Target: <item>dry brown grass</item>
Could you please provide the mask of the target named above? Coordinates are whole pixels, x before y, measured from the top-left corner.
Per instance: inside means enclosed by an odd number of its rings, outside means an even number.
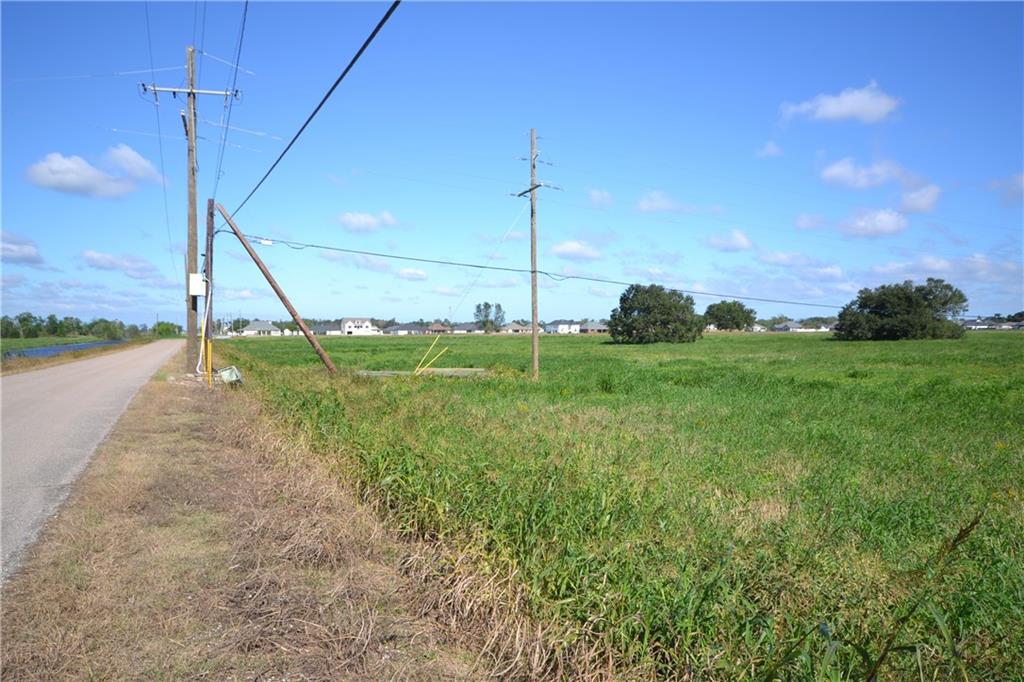
[[[135,348],[143,344],[150,342],[155,339],[146,338],[131,341],[121,344],[102,346],[83,350],[69,351],[46,357],[32,357],[14,356],[0,360],[0,376],[20,373],[75,361],[99,355]]]
[[[385,534],[372,513],[353,499],[328,470],[302,465],[292,444],[244,415],[239,402],[192,382],[152,381],[143,388],[105,442],[60,514],[51,521],[19,572],[3,588],[1,675],[4,680],[169,678],[208,679],[457,679],[474,677],[471,657],[449,642],[445,628],[419,611],[412,580],[397,569],[403,549]]]

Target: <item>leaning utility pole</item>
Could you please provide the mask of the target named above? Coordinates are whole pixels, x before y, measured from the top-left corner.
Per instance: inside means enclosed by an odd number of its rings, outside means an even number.
[[[539,332],[538,309],[537,272],[537,258],[536,197],[537,184],[536,171],[537,152],[536,147],[536,130],[531,127],[530,138],[531,145],[530,158],[530,166],[531,176],[530,180],[531,236],[531,296],[532,318],[532,379],[535,381],[539,379]]]
[[[179,92],[187,95],[187,110],[182,113],[188,148],[188,205],[186,263],[185,281],[186,289],[186,350],[185,373],[195,373],[198,356],[197,316],[198,308],[198,297],[204,295],[205,288],[198,273],[196,185],[197,164],[196,159],[196,124],[197,120],[196,95],[215,95],[223,97],[238,97],[239,91],[200,90],[196,88],[195,71],[195,47],[187,46],[186,53],[187,87],[159,87],[154,84],[139,83],[142,93],[152,92],[157,103],[160,92],[170,93],[176,98]]]

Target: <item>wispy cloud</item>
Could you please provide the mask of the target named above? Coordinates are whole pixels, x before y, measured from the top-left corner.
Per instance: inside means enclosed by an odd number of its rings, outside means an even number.
[[[928,213],[932,211],[941,195],[941,190],[937,185],[931,184],[917,189],[904,192],[902,196],[901,210],[905,213]]]
[[[49,153],[41,160],[28,167],[26,174],[28,180],[37,186],[65,193],[101,198],[116,198],[134,191],[139,181],[163,182],[162,178],[153,165],[128,145],[120,144],[108,149],[103,158],[104,165],[111,171],[101,170],[78,155],[66,156],[58,152]]]
[[[601,258],[601,253],[594,247],[583,241],[571,240],[567,240],[559,243],[552,247],[551,253],[556,256],[563,259],[578,261],[587,260],[596,260]]]
[[[397,276],[401,279],[412,281],[422,281],[428,279],[428,275],[423,269],[409,268],[403,268],[398,271]]]
[[[217,287],[214,297],[221,297],[227,300],[237,301],[248,300],[255,300],[268,297],[269,293],[264,289],[239,288]]]
[[[683,211],[688,212],[697,210],[695,206],[677,201],[664,191],[660,190],[649,190],[641,196],[636,205],[636,210],[647,213],[662,212],[679,212]]]
[[[447,286],[436,286],[432,291],[436,294],[443,296],[450,297],[456,297],[462,295],[462,292],[454,288]]]
[[[787,266],[805,265],[811,262],[810,258],[804,254],[797,252],[774,251],[765,250],[758,252],[757,260],[765,264]]]
[[[714,235],[708,239],[708,243],[711,247],[719,251],[732,252],[747,250],[753,248],[753,243],[743,231],[738,229],[733,229],[729,233],[720,235]]]
[[[794,221],[794,224],[797,229],[805,230],[816,229],[825,226],[826,222],[825,218],[819,214],[802,213],[797,215]]]
[[[755,152],[755,156],[759,158],[767,158],[781,156],[783,152],[782,148],[772,140],[768,140],[764,145]]]
[[[864,210],[840,223],[840,230],[846,234],[857,237],[875,237],[896,234],[906,229],[908,225],[906,217],[900,212],[890,209],[882,209],[880,210]]]
[[[784,103],[780,107],[783,118],[788,119],[800,116],[818,120],[841,120],[854,119],[866,123],[876,123],[885,119],[899,107],[900,101],[896,98],[883,92],[874,80],[862,88],[846,88],[838,94],[819,94],[808,100],[796,104]]]
[[[45,268],[45,262],[41,255],[35,242],[27,238],[2,229],[0,233],[0,259],[3,263],[29,266],[39,269]]]
[[[1020,203],[1024,197],[1024,173],[1019,173],[1006,178],[989,182],[989,190],[998,192],[1001,196],[1004,202],[1011,205]]]
[[[383,227],[388,227],[396,225],[397,221],[389,211],[382,211],[376,214],[361,212],[345,212],[339,217],[339,221],[344,229],[350,232],[357,233],[366,233],[376,231]]]
[[[863,189],[882,185],[889,182],[903,179],[906,175],[902,168],[897,164],[891,161],[880,161],[867,166],[858,166],[852,158],[846,157],[824,168],[821,173],[821,177],[825,182],[857,189]]]
[[[605,208],[610,207],[613,203],[613,198],[611,194],[605,190],[595,189],[590,189],[588,192],[588,198],[592,206],[600,208]]]
[[[359,269],[377,272],[387,272],[391,270],[391,265],[387,260],[379,257],[361,254],[351,254],[328,251],[321,253],[321,257],[326,260],[345,264]]]

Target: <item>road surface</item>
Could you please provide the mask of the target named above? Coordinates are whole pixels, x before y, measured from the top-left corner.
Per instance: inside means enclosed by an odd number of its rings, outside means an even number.
[[[161,340],[127,350],[0,378],[0,479],[2,486],[0,497],[0,572],[5,580],[17,567],[21,554],[32,542],[49,517],[53,515],[67,496],[71,486],[87,464],[97,446],[106,436],[139,388],[182,347],[182,340]]]

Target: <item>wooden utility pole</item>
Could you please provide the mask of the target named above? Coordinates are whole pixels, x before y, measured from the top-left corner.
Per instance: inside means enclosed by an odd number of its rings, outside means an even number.
[[[223,97],[239,97],[239,91],[200,90],[196,88],[195,59],[195,49],[191,46],[187,46],[186,53],[187,87],[160,87],[155,84],[139,83],[142,93],[146,94],[153,92],[154,100],[159,104],[159,92],[170,93],[176,97],[178,93],[186,94],[187,110],[181,113],[186,135],[188,151],[188,199],[187,240],[185,260],[186,328],[186,345],[185,372],[190,373],[195,372],[198,358],[198,337],[197,333],[198,295],[193,295],[195,289],[191,285],[194,275],[198,275],[196,181],[197,168],[196,155],[196,128],[197,118],[196,95],[213,95]]]
[[[193,296],[189,288],[189,280],[192,274],[197,272],[196,159],[196,128],[195,71],[194,48],[188,45],[186,52],[187,86],[187,123],[186,127],[188,152],[188,219],[186,283],[186,372],[190,373],[195,372],[198,358],[197,313],[198,296]]]
[[[538,187],[536,173],[537,150],[536,145],[536,130],[531,127],[530,136],[531,149],[530,154],[530,182],[531,266],[531,296],[532,318],[532,377],[535,381],[539,379],[539,331],[538,308],[537,269],[537,243],[536,210],[537,205],[536,192]]]
[[[283,291],[243,234],[238,228],[231,217],[221,205],[217,204],[217,209],[240,241],[292,317],[330,373],[336,373],[336,367],[310,331],[304,321],[292,305]]]

